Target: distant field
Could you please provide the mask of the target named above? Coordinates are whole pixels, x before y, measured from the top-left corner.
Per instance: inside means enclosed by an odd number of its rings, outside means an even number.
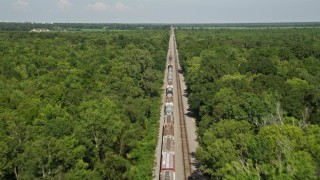
[[[298,29],[305,28],[320,28],[320,27],[316,26],[312,27],[313,26],[308,27],[304,27],[288,26],[280,27],[276,26],[272,27],[273,26],[263,27],[239,27],[223,26],[214,26],[210,27],[202,26],[183,26],[178,28],[183,29],[196,29],[194,30],[201,29],[283,29],[300,28]]]
[[[320,27],[320,23],[318,22],[297,22],[295,23],[220,23],[214,24],[216,23],[208,24],[180,24],[174,25],[177,27],[181,29],[282,29],[301,28],[318,28]]]
[[[103,29],[82,29],[79,31],[88,32],[104,32],[107,30]]]
[[[33,29],[47,29],[51,31],[79,31],[94,32],[98,32],[108,30],[138,30],[142,29],[149,30],[160,30],[169,29],[170,25],[168,24],[131,24],[121,23],[123,24],[117,23],[33,23],[27,22],[29,23],[7,22],[0,22],[0,31],[29,31]]]
[[[320,27],[320,22],[305,22],[283,23],[211,23],[203,24],[199,23],[169,24],[154,24],[150,23],[146,24],[134,24],[102,23],[43,23],[26,23],[4,22],[0,22],[0,31],[29,31],[33,29],[47,29],[51,31],[77,31],[94,32],[98,32],[107,30],[111,31],[116,30],[152,30],[162,30],[166,29],[168,30],[171,25],[180,29],[271,29],[278,28],[276,29],[299,28],[307,28]]]

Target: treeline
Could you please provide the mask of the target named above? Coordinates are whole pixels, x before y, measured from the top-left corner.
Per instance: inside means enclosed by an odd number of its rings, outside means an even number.
[[[4,32],[0,33],[0,173],[0,179],[146,179],[151,179],[154,156],[154,150],[157,142],[157,138],[161,89],[169,34],[165,31],[130,31],[114,33],[46,33]]]
[[[196,153],[197,160],[202,171],[213,179],[320,179],[320,173],[320,29],[297,29],[275,30],[226,30],[178,31],[177,36],[180,58],[186,79],[190,107],[197,119],[199,148]]]
[[[47,29],[51,31],[71,31],[94,30],[104,31],[121,30],[165,30],[169,29],[171,25],[175,26],[178,29],[199,29],[222,28],[306,28],[304,27],[312,28],[316,28],[320,27],[320,22],[304,22],[282,23],[220,23],[198,24],[167,24],[147,23],[137,24],[115,23],[37,23],[27,22],[23,23],[17,22],[0,22],[0,31],[30,31],[34,29]]]
[[[111,23],[32,23],[28,22],[24,23],[12,22],[0,22],[0,31],[29,31],[33,29],[46,29],[54,31],[80,31],[83,29],[98,29],[107,31],[110,30],[142,30],[140,29],[149,30],[166,30],[171,26],[164,24],[133,24]]]
[[[175,24],[174,26],[178,28],[188,28],[186,27],[193,28],[200,28],[204,29],[211,28],[237,28],[235,27],[242,28],[288,28],[304,28],[308,27],[308,28],[312,27],[316,27],[316,28],[320,27],[320,22],[286,22],[281,23],[207,23],[187,24]]]

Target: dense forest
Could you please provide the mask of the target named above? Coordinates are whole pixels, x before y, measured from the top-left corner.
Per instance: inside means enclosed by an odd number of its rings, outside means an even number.
[[[309,29],[220,30],[177,30],[177,37],[180,59],[185,75],[190,107],[197,119],[199,148],[197,150],[196,155],[201,171],[213,179],[320,179],[320,29]]]
[[[0,32],[0,150],[0,179],[151,179],[154,156],[154,151],[157,141],[159,114],[161,102],[160,98],[167,46],[169,35],[167,31],[121,31],[123,32],[83,33],[40,33],[18,32]]]

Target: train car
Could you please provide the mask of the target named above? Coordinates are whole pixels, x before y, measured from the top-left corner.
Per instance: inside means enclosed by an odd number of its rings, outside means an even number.
[[[163,134],[162,144],[161,159],[160,178],[158,179],[163,180],[175,180],[175,162],[174,143],[174,137],[170,135],[166,135],[165,131]],[[172,123],[171,126],[166,126],[172,128],[174,128],[173,127]],[[166,129],[164,125],[164,132],[165,130]],[[172,130],[173,133],[173,129]]]
[[[175,156],[174,152],[168,152],[162,151],[161,166],[161,171],[169,170],[173,170],[174,172],[175,168]]]
[[[163,123],[168,124],[174,124],[174,120],[173,115],[169,115],[165,116],[165,122]]]
[[[163,126],[163,136],[174,136],[174,128],[173,124],[167,124]]]
[[[173,70],[172,65],[169,65],[168,72],[168,74],[173,73]]]
[[[173,102],[173,85],[167,85],[166,92],[166,102],[168,103]]]
[[[173,113],[173,103],[172,102],[170,103],[166,103],[165,108],[165,114],[168,115],[172,115]]]
[[[173,96],[173,85],[167,85],[166,90],[166,96]]]
[[[175,171],[171,170],[164,170],[166,171],[162,171],[160,175],[160,180],[175,180]]]
[[[172,73],[168,73],[167,81],[173,81],[173,74]]]
[[[173,102],[173,97],[171,96],[168,97],[167,95],[166,100],[167,103]]]
[[[174,150],[174,137],[172,136],[163,136],[162,151],[171,152],[175,151]]]

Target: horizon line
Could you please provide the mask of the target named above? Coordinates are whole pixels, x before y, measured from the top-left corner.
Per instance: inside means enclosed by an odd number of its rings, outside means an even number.
[[[0,20],[0,23],[24,23],[43,24],[157,24],[162,25],[181,24],[272,24],[291,23],[320,23],[320,21],[274,21],[246,22],[176,22],[172,23],[166,22],[54,22],[26,21],[4,21]]]

